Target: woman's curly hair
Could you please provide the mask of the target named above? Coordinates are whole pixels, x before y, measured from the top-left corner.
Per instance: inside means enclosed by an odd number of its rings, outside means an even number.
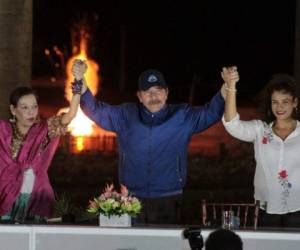
[[[297,98],[297,88],[295,79],[291,76],[287,74],[274,74],[263,90],[260,97],[261,108],[262,120],[267,121],[265,122],[269,123],[273,121],[277,119],[276,118],[273,113],[271,105],[272,101],[272,95],[275,91],[279,91],[283,93],[291,95],[293,99]],[[298,102],[297,109],[294,110],[292,114],[292,118],[298,120],[299,116],[298,112],[297,111],[299,104]]]

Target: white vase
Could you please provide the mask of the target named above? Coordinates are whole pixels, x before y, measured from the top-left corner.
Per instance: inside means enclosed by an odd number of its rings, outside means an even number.
[[[102,227],[130,227],[131,225],[131,218],[128,214],[124,214],[120,216],[116,215],[106,216],[102,214],[100,214],[99,217],[99,226]]]

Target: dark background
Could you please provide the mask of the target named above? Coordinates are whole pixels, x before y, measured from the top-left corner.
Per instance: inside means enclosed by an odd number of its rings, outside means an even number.
[[[295,17],[296,1],[210,1],[206,0],[190,1],[167,0],[155,1],[108,1],[34,0],[33,41],[33,79],[47,79],[56,72],[44,53],[44,49],[58,46],[64,53],[67,59],[71,54],[72,28],[80,23],[88,24],[90,35],[89,53],[91,58],[98,62],[102,79],[100,94],[105,101],[114,103],[135,99],[134,93],[138,76],[144,69],[155,68],[163,72],[171,90],[170,102],[189,101],[189,92],[194,78],[195,90],[193,104],[200,104],[208,100],[221,86],[220,71],[223,65],[238,65],[241,77],[238,87],[238,105],[255,106],[254,98],[264,86],[272,74],[281,72],[293,74]],[[218,156],[189,155],[189,166],[188,179],[183,198],[183,214],[182,223],[199,224],[201,199],[216,201],[248,201],[253,199],[253,189],[252,184],[255,164],[252,145],[236,141],[232,144],[220,145],[216,143],[216,150],[221,149]],[[107,183],[118,183],[118,165],[117,152],[110,154],[86,151],[80,154],[70,154],[68,148],[61,147],[56,154],[49,172],[50,178],[58,197],[65,193],[77,210],[85,211],[89,199],[99,194]],[[64,74],[60,80],[62,86],[54,87],[51,94],[48,88],[39,87],[40,101],[52,108],[63,99],[63,84]],[[119,91],[121,45],[125,41],[125,77],[126,87],[124,91]],[[218,136],[214,131],[201,139],[209,144],[211,137]],[[122,39],[122,32],[126,33],[126,39]],[[250,109],[245,110],[248,115]],[[58,203],[64,200],[59,198]]]
[[[173,91],[172,101],[187,101],[189,89],[193,79],[199,79],[196,83],[196,97],[204,101],[221,86],[220,71],[223,65],[237,65],[240,71],[239,96],[244,97],[256,95],[272,74],[281,72],[293,74],[295,15],[296,0],[284,1],[185,1],[174,0],[154,1],[100,1],[82,1],[60,0],[42,1],[34,0],[33,55],[33,78],[52,74],[53,70],[46,59],[43,51],[56,45],[63,50],[66,56],[71,55],[71,27],[83,20],[89,25],[90,33],[90,57],[96,60],[100,65],[100,73],[103,77],[102,88],[117,88],[120,77],[120,61],[121,31],[126,33],[125,45],[126,51],[125,67],[126,93],[132,93],[135,89],[138,76],[144,69],[155,68],[163,72],[168,83]]]

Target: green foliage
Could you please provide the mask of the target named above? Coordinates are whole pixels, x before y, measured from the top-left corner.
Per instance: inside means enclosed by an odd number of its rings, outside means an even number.
[[[69,214],[71,211],[72,205],[70,199],[70,197],[65,193],[60,194],[62,195],[57,195],[56,193],[56,197],[54,207],[54,217],[60,217],[64,215]]]

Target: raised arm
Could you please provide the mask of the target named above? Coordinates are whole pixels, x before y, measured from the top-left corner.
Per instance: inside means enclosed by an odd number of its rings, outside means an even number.
[[[236,65],[232,67],[223,67],[221,74],[223,79],[225,83],[226,96],[225,101],[225,109],[224,118],[226,122],[230,121],[235,117],[237,113],[236,100],[236,92],[237,92],[236,88],[236,84],[239,80],[239,76]]]
[[[122,117],[122,105],[111,105],[101,101],[98,101],[92,94],[87,85],[87,83],[88,84],[83,76],[82,81],[81,91],[80,104],[81,109],[84,113],[87,116],[98,125],[102,128],[109,131],[117,132],[119,129],[123,121]],[[78,71],[80,75],[84,69],[82,69],[83,65],[75,65],[74,69],[74,73]]]
[[[225,83],[226,96],[225,101],[225,110],[223,119],[223,123],[226,129],[232,136],[237,138],[241,140],[250,142],[254,141],[257,134],[262,124],[259,120],[245,121],[241,121],[239,116],[237,112],[236,99],[236,84],[239,80],[239,76],[236,65],[232,67],[223,68],[221,74],[223,79]]]
[[[72,91],[73,95],[71,100],[70,105],[68,112],[63,115],[61,121],[62,124],[65,125],[69,124],[75,117],[80,103],[80,97],[82,93],[86,91],[86,86],[84,78],[84,75],[87,69],[87,66],[85,62],[80,60],[76,59],[73,64],[72,69],[72,73],[74,77],[74,82],[72,87]]]

